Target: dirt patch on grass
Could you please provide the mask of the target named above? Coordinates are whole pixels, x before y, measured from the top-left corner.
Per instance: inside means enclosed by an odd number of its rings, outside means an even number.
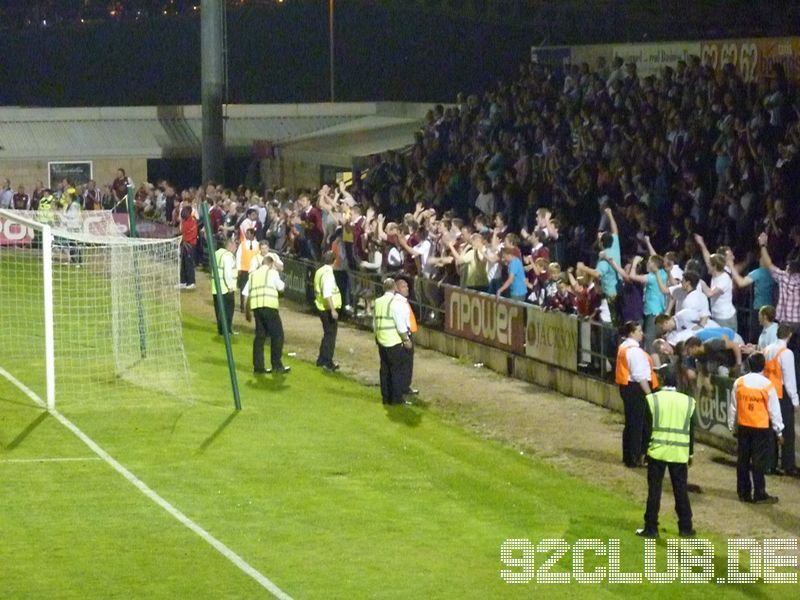
[[[415,350],[414,385],[421,390],[419,400],[420,410],[432,412],[487,439],[499,441],[521,452],[534,456],[588,482],[619,491],[644,507],[647,493],[646,469],[626,469],[621,462],[622,416],[592,404],[528,383],[509,378],[420,347]],[[702,493],[690,493],[696,528],[700,534],[711,531],[726,537],[797,537],[800,530],[800,479],[768,476],[767,491],[780,497],[780,503],[770,506],[741,504],[737,499],[734,457],[698,443],[689,477],[689,483],[700,486]],[[379,363],[374,340],[369,333],[343,324],[339,329],[336,356],[344,374],[366,385],[377,385]],[[315,361],[321,335],[321,326],[318,318],[284,302],[281,309],[286,339],[284,352],[297,352],[296,359],[286,358],[286,365],[297,359]],[[207,277],[198,272],[198,290],[183,292],[183,311],[214,320]],[[676,526],[670,485],[666,477],[660,522],[674,532]],[[237,311],[233,328],[242,330],[242,337],[252,335],[252,328]]]

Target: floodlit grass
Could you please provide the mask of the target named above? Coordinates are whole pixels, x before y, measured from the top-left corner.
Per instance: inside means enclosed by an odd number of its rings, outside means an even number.
[[[213,323],[184,316],[184,338],[193,374],[193,400],[142,391],[141,402],[116,401],[111,385],[105,399],[64,401],[58,408],[94,440],[153,489],[295,598],[425,598],[576,597],[648,596],[656,598],[722,596],[797,597],[797,585],[758,586],[568,585],[507,585],[501,578],[500,546],[506,538],[620,539],[622,571],[643,572],[643,542],[632,533],[642,520],[642,503],[562,474],[556,468],[443,422],[437,415],[417,407],[382,408],[377,391],[294,360],[289,376],[252,377],[249,335],[238,336],[235,349],[244,410],[233,411],[224,350]],[[267,596],[266,591],[132,486],[102,461],[10,462],[38,458],[90,458],[94,456],[76,437],[0,378],[0,596],[4,598],[189,598],[247,598]],[[662,515],[671,535],[676,534],[671,499],[665,494]],[[665,543],[659,542],[659,569],[664,570]],[[570,554],[553,571],[569,569]],[[717,560],[717,575],[724,574],[724,557]],[[588,557],[589,568],[608,561]]]

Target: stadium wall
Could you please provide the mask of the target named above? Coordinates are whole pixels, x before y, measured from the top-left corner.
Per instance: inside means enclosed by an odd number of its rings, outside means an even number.
[[[621,414],[624,410],[617,386],[600,380],[551,365],[529,357],[517,356],[502,350],[430,328],[422,326],[414,337],[418,345],[454,357],[481,364],[497,373],[532,383],[568,396],[579,398]],[[708,409],[698,403],[699,426],[695,430],[695,438],[706,444],[730,453],[735,451],[735,440],[727,430],[707,420]],[[730,383],[716,382],[713,398],[716,416],[727,415],[727,407],[721,404],[727,399],[724,389],[730,389]]]

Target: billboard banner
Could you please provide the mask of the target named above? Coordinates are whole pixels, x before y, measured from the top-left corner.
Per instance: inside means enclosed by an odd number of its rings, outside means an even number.
[[[613,46],[613,57],[622,57],[625,63],[632,62],[637,65],[637,72],[640,77],[646,77],[651,75],[658,76],[665,66],[675,67],[679,60],[688,61],[690,55],[701,56],[701,44],[697,42],[664,42],[662,43],[632,44],[617,45]]]
[[[781,64],[784,68],[787,78],[791,80],[800,80],[800,37],[788,37],[786,38],[759,38],[732,40],[720,40],[702,43],[700,56],[703,63],[717,69],[728,63],[733,64],[746,82],[753,81],[761,77],[770,76],[773,64]]]
[[[518,303],[486,294],[449,286],[445,286],[445,332],[521,355],[525,355],[525,316],[526,308]]]
[[[688,62],[688,56],[699,56],[702,63],[718,70],[728,63],[733,64],[746,83],[771,75],[773,64],[782,64],[788,79],[800,81],[800,37],[781,37],[713,40],[709,41],[676,41],[630,44],[609,44],[549,47],[531,47],[531,61],[556,66],[567,62],[578,64],[585,62],[594,67],[599,57],[603,57],[609,65],[617,55],[627,62],[636,62],[639,77],[658,75],[664,66],[675,67],[680,59]]]
[[[294,302],[303,303],[309,302],[309,298],[313,298],[313,267],[305,262],[297,260],[283,255],[282,259],[284,263],[283,278],[286,285],[284,292],[285,298]]]
[[[33,241],[34,235],[34,230],[33,228],[5,218],[0,215],[0,246],[6,245],[29,244]]]
[[[578,319],[574,316],[558,312],[545,311],[538,307],[532,306],[527,309],[527,319],[525,348],[527,356],[577,373],[578,333]]]
[[[539,47],[535,46],[531,48],[531,62],[556,68],[562,67],[566,64],[572,63],[572,51],[569,46],[553,47]]]

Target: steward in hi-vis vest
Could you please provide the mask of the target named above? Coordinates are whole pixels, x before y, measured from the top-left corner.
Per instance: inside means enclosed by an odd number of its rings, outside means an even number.
[[[696,404],[692,397],[669,388],[662,389],[647,395],[646,400],[649,410],[648,417],[651,421],[651,435],[647,451],[648,461],[648,496],[643,529],[637,530],[637,535],[644,537],[658,537],[658,522],[664,473],[669,470],[678,518],[679,536],[686,537],[694,535],[692,524],[692,513],[688,495],[688,465],[692,452],[692,425]]]
[[[334,356],[338,325],[338,310],[342,305],[342,297],[336,283],[333,271],[333,265],[336,259],[335,253],[328,251],[323,254],[322,259],[323,265],[316,270],[314,277],[314,289],[315,305],[318,310],[323,330],[323,334],[316,363],[316,365],[330,371],[336,371],[340,366],[334,362]]]
[[[728,409],[728,426],[733,433],[738,426],[737,477],[737,492],[740,500],[744,502],[767,503],[777,502],[777,497],[769,496],[766,491],[764,474],[768,466],[771,443],[770,427],[776,433],[779,445],[783,443],[782,432],[784,428],[777,394],[771,381],[763,373],[766,361],[763,353],[754,353],[748,359],[749,373],[735,380]]]
[[[383,281],[384,295],[376,299],[374,304],[373,327],[380,358],[380,382],[383,405],[405,404],[403,396],[407,389],[409,380],[408,371],[410,361],[408,352],[412,347],[408,323],[408,311],[406,299],[398,294],[395,279],[388,278]]]
[[[279,311],[279,295],[286,286],[274,264],[272,257],[266,256],[262,262],[261,266],[249,274],[243,293],[247,298],[246,321],[251,321],[251,312],[255,319],[255,337],[253,343],[253,366],[255,375],[273,372],[281,374],[287,373],[292,369],[282,364],[282,352],[284,340],[284,333]],[[264,362],[264,347],[267,336],[270,338],[271,350],[271,369],[266,369]]]
[[[624,406],[625,422],[622,441],[623,461],[626,466],[634,468],[642,465],[650,434],[649,429],[649,421],[645,418],[646,408],[645,396],[657,388],[659,383],[655,373],[653,359],[640,347],[643,337],[642,326],[636,322],[630,321],[624,324],[621,332],[624,339],[618,348],[615,378]]]
[[[218,270],[222,297],[225,313],[225,322],[227,323],[228,331],[232,333],[233,314],[235,310],[235,292],[237,280],[235,253],[237,244],[234,239],[228,238],[224,247],[217,249],[215,253],[215,258]],[[223,320],[215,297],[217,293],[215,278],[211,277],[211,290],[217,324],[218,333],[223,336]]]

